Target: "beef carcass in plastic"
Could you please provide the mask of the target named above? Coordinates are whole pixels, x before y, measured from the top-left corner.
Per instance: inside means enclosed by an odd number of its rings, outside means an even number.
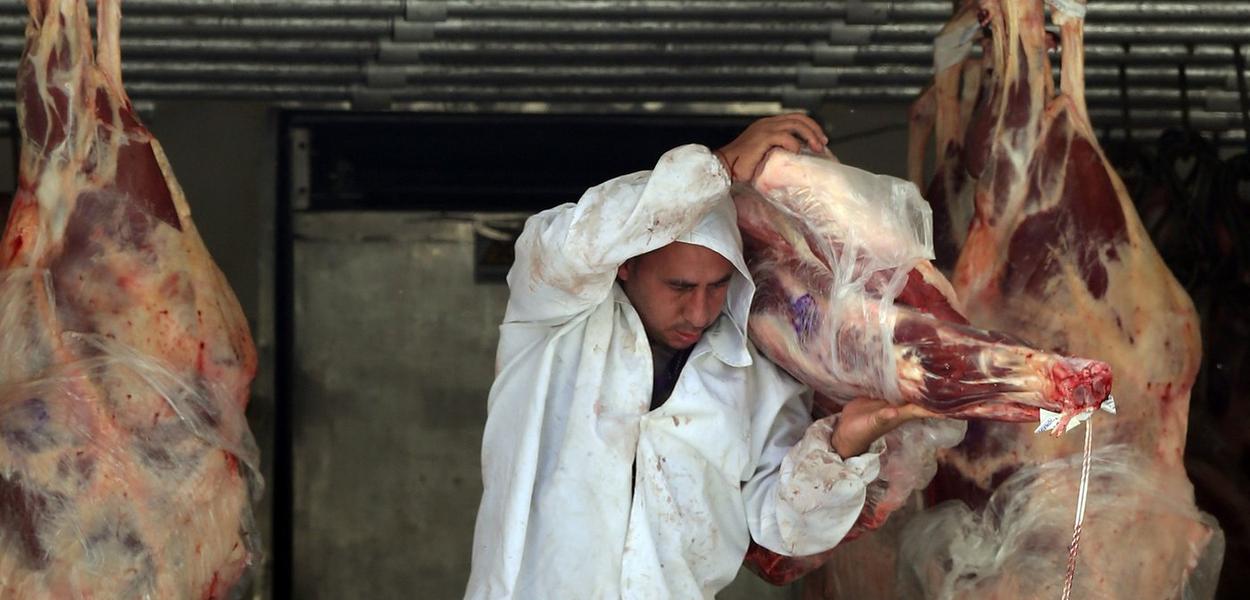
[[[0,246],[0,595],[1,599],[118,598],[226,598],[238,593],[259,551],[251,510],[251,493],[259,493],[258,456],[244,413],[258,358],[236,298],[207,252],[191,220],[187,202],[157,141],[139,122],[121,85],[119,43],[120,9],[118,1],[98,0],[98,46],[94,50],[85,0],[30,0],[25,50],[18,71],[18,121],[22,134],[19,187]]]

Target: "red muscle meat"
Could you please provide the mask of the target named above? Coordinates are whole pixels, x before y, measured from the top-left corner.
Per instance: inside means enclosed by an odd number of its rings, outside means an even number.
[[[116,1],[98,0],[98,47],[94,50],[85,0],[30,0],[26,42],[18,73],[18,110],[22,139],[19,187],[0,246],[0,599],[85,598],[226,598],[237,588],[258,553],[248,491],[258,492],[257,452],[243,413],[257,356],[239,304],[196,233],[186,201],[158,143],[139,122],[122,87],[119,45],[120,7]]]

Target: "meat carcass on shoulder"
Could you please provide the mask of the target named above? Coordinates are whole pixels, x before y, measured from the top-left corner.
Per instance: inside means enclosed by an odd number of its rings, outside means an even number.
[[[926,260],[932,256],[928,209],[911,183],[869,173],[821,158],[774,151],[767,159],[752,188],[737,188],[735,198],[748,263],[757,286],[749,328],[751,338],[766,356],[818,391],[818,411],[829,414],[854,397],[867,396],[917,404],[943,416],[1037,422],[1041,408],[1070,417],[1100,406],[1110,392],[1111,372],[1104,363],[1041,351],[1009,336],[971,327],[960,312],[949,282]],[[850,538],[877,527],[933,474],[935,450],[957,443],[963,435],[962,422],[932,421],[907,425],[888,438],[881,483],[870,487],[867,504]],[[769,581],[786,581],[819,564],[819,558],[785,559],[754,547],[748,557],[751,565]]]
[[[258,456],[244,413],[257,356],[239,304],[196,233],[185,198],[158,143],[139,122],[122,87],[119,48],[120,7],[117,1],[97,0],[98,48],[93,49],[85,0],[30,0],[26,42],[18,73],[18,109],[22,140],[19,188],[0,247],[0,599],[119,598],[224,598],[236,588],[259,551],[251,516],[249,489],[259,493]]]
[[[751,339],[773,360],[829,398],[846,400],[863,395],[919,404],[944,416],[1037,422],[1039,408],[1070,415],[1100,405],[1110,391],[1111,373],[1103,363],[1042,352],[1006,335],[968,327],[946,279],[932,265],[929,214],[915,188],[908,183],[818,158],[774,151],[753,185],[760,195],[739,191],[736,200],[745,249],[757,286],[751,321]]]

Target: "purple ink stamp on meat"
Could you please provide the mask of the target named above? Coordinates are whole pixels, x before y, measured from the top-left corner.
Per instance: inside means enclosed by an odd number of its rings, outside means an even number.
[[[809,293],[791,301],[790,308],[792,325],[800,341],[805,341],[815,333],[818,318],[815,301]]]

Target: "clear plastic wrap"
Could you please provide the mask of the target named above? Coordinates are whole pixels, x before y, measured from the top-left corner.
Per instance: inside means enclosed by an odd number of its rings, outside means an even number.
[[[899,548],[898,595],[905,599],[1015,598],[1059,598],[1064,584],[1082,456],[1077,455],[1018,470],[996,489],[983,511],[972,511],[961,501],[951,501],[928,509],[910,520],[904,529]],[[1116,445],[1094,450],[1081,546],[1071,597],[1085,599],[1122,598],[1164,598],[1203,599],[1213,597],[1223,556],[1223,535],[1213,519],[1193,506],[1192,489],[1183,473],[1161,471],[1129,445]],[[1169,589],[1173,582],[1183,582],[1180,589]],[[1098,551],[1118,553],[1109,557]],[[1191,564],[1188,556],[1200,556]]]
[[[56,297],[47,270],[15,269],[0,274],[0,439],[0,598],[226,598],[245,589],[248,569],[259,558],[260,546],[250,507],[261,491],[258,453],[234,387],[195,376],[195,365],[175,365],[100,334],[48,330],[49,316],[57,313]]]
[[[923,489],[934,477],[937,467],[937,453],[943,449],[953,447],[963,440],[967,427],[967,422],[956,420],[923,420],[905,423],[885,436],[887,451],[881,457],[882,463],[878,481],[869,486],[861,519],[852,530],[848,538],[852,539],[879,526],[879,522],[905,504],[914,491]]]
[[[854,540],[881,527],[890,515],[906,505],[915,491],[924,488],[932,479],[937,468],[936,457],[938,451],[958,444],[963,438],[966,427],[965,421],[930,419],[905,423],[885,436],[886,449],[881,456],[881,469],[877,479],[867,486],[864,506],[856,522],[844,538],[844,543]],[[785,585],[820,567],[837,549],[814,555],[793,557],[781,556],[753,543],[745,559],[746,565],[761,578],[776,585]]]
[[[792,249],[807,244],[812,254],[804,258],[826,266],[828,297],[807,293],[790,298],[789,317],[800,337],[828,335],[833,342],[824,364],[832,381],[860,386],[892,401],[902,398],[892,344],[893,332],[898,316],[893,302],[906,283],[913,265],[932,256],[931,211],[909,182],[880,176],[819,158],[774,152],[755,186],[774,204],[798,219],[803,240],[788,240]],[[784,288],[802,288],[802,270],[789,271],[779,264],[792,256],[786,251],[767,257],[757,252],[752,267],[754,276],[769,274]]]

